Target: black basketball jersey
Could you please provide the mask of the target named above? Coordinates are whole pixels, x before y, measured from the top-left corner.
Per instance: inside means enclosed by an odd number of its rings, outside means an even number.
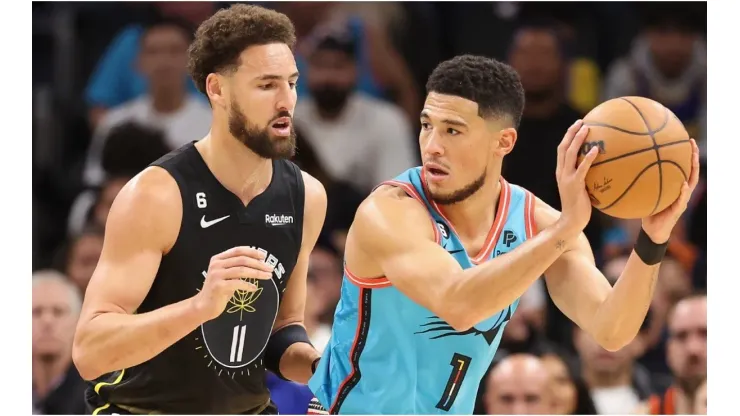
[[[222,186],[209,169],[194,144],[190,143],[152,163],[170,172],[177,182],[182,198],[183,212],[179,235],[172,249],[164,256],[152,286],[137,313],[144,313],[195,296],[203,284],[211,257],[236,246],[251,246],[266,253],[266,261],[275,268],[272,280],[252,280],[259,288],[254,292],[236,292],[220,316],[207,322],[148,362],[106,375],[91,383],[87,396],[92,406],[114,405],[126,409],[185,414],[219,413],[226,414],[260,412],[269,402],[263,355],[290,275],[296,263],[301,246],[304,208],[304,184],[300,169],[290,161],[276,160],[272,162],[273,169],[272,180],[264,192],[256,197],[245,207],[239,198]]]

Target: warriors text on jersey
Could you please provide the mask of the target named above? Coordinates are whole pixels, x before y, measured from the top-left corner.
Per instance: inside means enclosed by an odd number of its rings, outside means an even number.
[[[273,160],[273,176],[268,188],[245,207],[239,198],[221,185],[208,168],[194,144],[190,143],[152,163],[168,171],[176,181],[182,197],[183,213],[179,234],[173,248],[163,257],[152,287],[136,313],[145,313],[194,296],[201,289],[212,256],[237,246],[250,246],[266,253],[266,262],[275,267],[272,280],[253,280],[259,288],[254,292],[236,292],[220,316],[203,324],[191,333],[147,362],[103,376],[91,383],[87,393],[87,400],[92,409],[114,406],[134,412],[152,412],[190,414],[218,413],[223,414],[260,413],[270,402],[265,382],[264,352],[290,275],[295,265],[301,245],[304,207],[304,185],[300,169],[289,161]]]
[[[340,301],[335,312],[332,335],[315,374],[308,385],[323,406],[333,414],[472,414],[480,381],[488,368],[499,345],[504,328],[518,306],[520,300],[464,332],[458,332],[427,309],[409,299],[385,278],[358,278],[345,267]],[[399,187],[426,207],[434,222],[437,242],[451,254],[463,268],[468,268],[514,249],[534,233],[534,196],[524,189],[501,180],[502,187],[496,217],[481,252],[474,258],[469,257],[451,225],[434,202],[429,199],[424,184],[423,172],[418,166],[383,184]]]

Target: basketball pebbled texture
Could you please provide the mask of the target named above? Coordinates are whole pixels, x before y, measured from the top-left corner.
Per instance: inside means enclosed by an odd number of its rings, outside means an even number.
[[[642,97],[621,97],[604,102],[596,107],[583,118],[584,124],[590,127],[590,132],[579,153],[578,164],[592,147],[599,146],[599,153],[586,175],[586,184],[593,206],[609,216],[625,219],[639,219],[658,213],[668,207],[679,197],[682,184],[688,180],[691,170],[692,147],[686,128],[671,111],[658,102]]]

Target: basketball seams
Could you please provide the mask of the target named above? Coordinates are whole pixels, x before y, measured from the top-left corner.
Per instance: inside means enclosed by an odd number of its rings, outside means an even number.
[[[632,156],[653,150],[657,147],[658,149],[683,143],[690,142],[690,138],[661,144],[659,144],[653,148],[653,146],[637,150],[630,152],[608,159],[593,163],[591,167],[595,167],[601,165],[617,160],[627,157]]]
[[[661,159],[655,134],[664,128],[667,124],[668,118],[669,118],[668,109],[664,107],[665,121],[659,130],[653,131],[648,121],[638,106],[628,99],[624,97],[620,98],[630,104],[640,116],[648,130],[649,135],[653,143],[653,148],[656,154],[658,168],[659,182],[658,180],[659,185],[658,196],[654,207],[651,213],[651,215],[656,211],[662,198],[663,188],[663,175]],[[654,165],[652,163],[649,167],[640,172],[628,189],[638,180],[640,176],[650,167]],[[626,190],[617,200],[621,199],[627,192]],[[616,202],[615,200],[612,205]]]

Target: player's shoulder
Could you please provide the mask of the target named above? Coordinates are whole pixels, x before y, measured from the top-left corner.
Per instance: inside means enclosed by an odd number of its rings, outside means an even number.
[[[181,210],[181,196],[179,187],[173,176],[163,168],[156,166],[150,166],[131,179],[121,190],[113,203],[133,213],[166,217],[171,215],[173,209]]]
[[[301,170],[302,179],[304,183],[305,195],[305,209],[306,215],[320,217],[323,219],[327,209],[327,194],[324,185],[317,179],[305,171]]]
[[[362,235],[370,239],[389,234],[400,235],[407,237],[417,235],[422,236],[431,235],[430,216],[425,207],[418,201],[410,196],[403,190],[397,187],[388,185],[381,185],[372,192],[358,207],[352,227],[362,231]]]
[[[175,242],[179,233],[183,214],[182,202],[179,188],[174,178],[166,171],[159,167],[151,166],[134,177],[124,186],[116,197],[111,207],[106,226],[106,234],[125,241],[145,241],[167,252]]]

